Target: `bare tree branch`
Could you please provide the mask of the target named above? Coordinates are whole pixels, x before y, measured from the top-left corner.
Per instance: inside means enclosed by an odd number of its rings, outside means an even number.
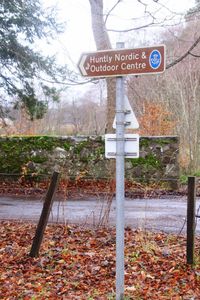
[[[146,24],[125,29],[116,29],[108,28],[107,31],[112,32],[116,32],[120,33],[124,32],[124,33],[138,30],[143,29],[149,27],[153,27],[160,26],[158,27],[171,26],[175,26],[180,25],[184,15],[183,13],[178,13],[170,9],[165,5],[161,3],[156,0],[151,0],[154,2],[158,5],[158,9],[153,12],[148,11],[149,4],[148,4],[142,1],[144,0],[137,0],[138,3],[144,6],[144,15],[146,15],[142,18],[146,18]],[[156,14],[160,12],[163,8],[164,9],[170,13],[170,16],[166,16],[164,19],[160,20],[156,17]],[[122,0],[118,0],[115,4],[109,11],[106,16],[105,23],[106,23],[108,18],[110,14]],[[172,24],[171,21],[176,18],[177,18],[178,15],[181,18],[178,20],[174,20],[176,21],[175,23],[177,24]],[[133,21],[136,19],[134,18],[129,19]],[[166,24],[166,22],[170,22],[170,25]]]
[[[91,79],[82,81],[78,81],[71,79],[68,78],[68,80],[66,83],[65,81],[51,80],[46,79],[39,76],[38,77],[38,78],[46,82],[54,84],[58,84],[67,86],[71,86],[82,85],[89,83],[97,83],[97,80]]]
[[[107,21],[109,16],[110,16],[111,13],[122,0],[118,0],[114,5],[108,12],[106,15],[105,19],[105,23],[104,21],[105,25]]]
[[[194,53],[189,52],[190,55],[194,57],[199,58],[200,56],[200,55],[192,54]]]
[[[184,16],[185,14],[184,13],[180,13],[179,11],[179,13],[175,11],[172,10],[162,3],[161,3],[157,1],[152,0],[155,2],[159,5],[161,6],[159,7],[166,9],[170,14]]]
[[[153,25],[154,24],[155,24],[154,22],[150,22],[150,23],[136,27],[131,28],[127,29],[117,30],[119,29],[108,29],[106,30],[112,32],[116,32],[120,33],[125,32],[123,33],[133,31],[146,28]]]
[[[166,66],[166,69],[168,69],[173,66],[180,62],[184,59],[189,55],[191,55],[191,51],[197,46],[200,41],[200,35],[197,39],[192,45],[184,54],[174,61]]]
[[[144,29],[150,27],[170,27],[177,26],[183,23],[180,21],[172,25],[173,24],[166,25],[168,24],[163,24],[164,22],[169,21],[173,19],[173,17],[170,19],[165,19],[159,22],[155,22],[154,20],[146,24],[139,26],[126,29],[109,29],[108,27],[107,31],[110,32],[114,32],[123,33],[140,30],[140,29]]]

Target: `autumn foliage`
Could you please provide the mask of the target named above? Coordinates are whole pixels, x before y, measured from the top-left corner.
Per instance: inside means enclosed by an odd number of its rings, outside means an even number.
[[[143,113],[141,117],[139,118],[140,130],[140,134],[143,135],[152,136],[167,135],[171,135],[173,134],[173,130],[175,127],[176,123],[172,118],[172,113],[167,110],[164,106],[163,104],[156,103],[148,101],[144,101],[143,106]]]
[[[41,249],[39,258],[30,258],[29,253],[36,226],[30,223],[0,221],[0,300],[15,299],[32,300],[37,299],[44,300],[48,299],[55,300],[59,299],[66,300],[115,300],[115,230],[101,227],[97,230],[74,226],[55,224],[47,227]],[[125,299],[134,300],[183,300],[200,299],[200,263],[199,256],[200,240],[196,237],[196,263],[193,267],[186,265],[185,250],[185,238],[159,233],[144,232],[127,228],[125,232]]]

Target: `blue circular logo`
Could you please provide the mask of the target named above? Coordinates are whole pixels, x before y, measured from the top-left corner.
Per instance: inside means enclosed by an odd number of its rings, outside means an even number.
[[[150,55],[149,60],[150,65],[152,69],[156,69],[159,68],[159,67],[161,63],[162,58],[161,53],[157,50],[153,50]]]

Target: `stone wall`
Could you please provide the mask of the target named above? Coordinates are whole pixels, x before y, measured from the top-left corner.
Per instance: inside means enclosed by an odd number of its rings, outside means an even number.
[[[39,136],[32,136],[28,137],[0,137],[0,174],[21,174],[24,172],[27,174],[50,174],[55,170],[59,170],[67,176],[74,178],[78,176],[90,178],[102,178],[113,177],[115,174],[115,163],[113,159],[105,159],[104,148],[104,137],[61,137]],[[177,137],[140,137],[140,157],[137,159],[126,159],[125,164],[126,174],[126,178],[132,180],[138,180],[147,181],[151,179],[159,180],[176,179],[179,175],[178,155],[179,151],[179,142]]]

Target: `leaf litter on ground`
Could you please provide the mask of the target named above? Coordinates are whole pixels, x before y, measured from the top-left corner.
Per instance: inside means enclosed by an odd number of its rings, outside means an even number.
[[[115,229],[102,227],[97,229],[87,228],[75,225],[53,224],[47,226],[38,258],[31,258],[29,254],[36,227],[35,223],[22,222],[0,221],[0,300],[18,299],[29,300],[39,299],[88,300],[115,299]],[[200,237],[195,238],[195,264],[191,266],[187,265],[185,252],[186,244],[185,236],[180,237],[163,233],[156,233],[126,228],[125,233],[125,299],[141,300],[146,299],[152,300],[156,299],[171,300],[200,300]]]

